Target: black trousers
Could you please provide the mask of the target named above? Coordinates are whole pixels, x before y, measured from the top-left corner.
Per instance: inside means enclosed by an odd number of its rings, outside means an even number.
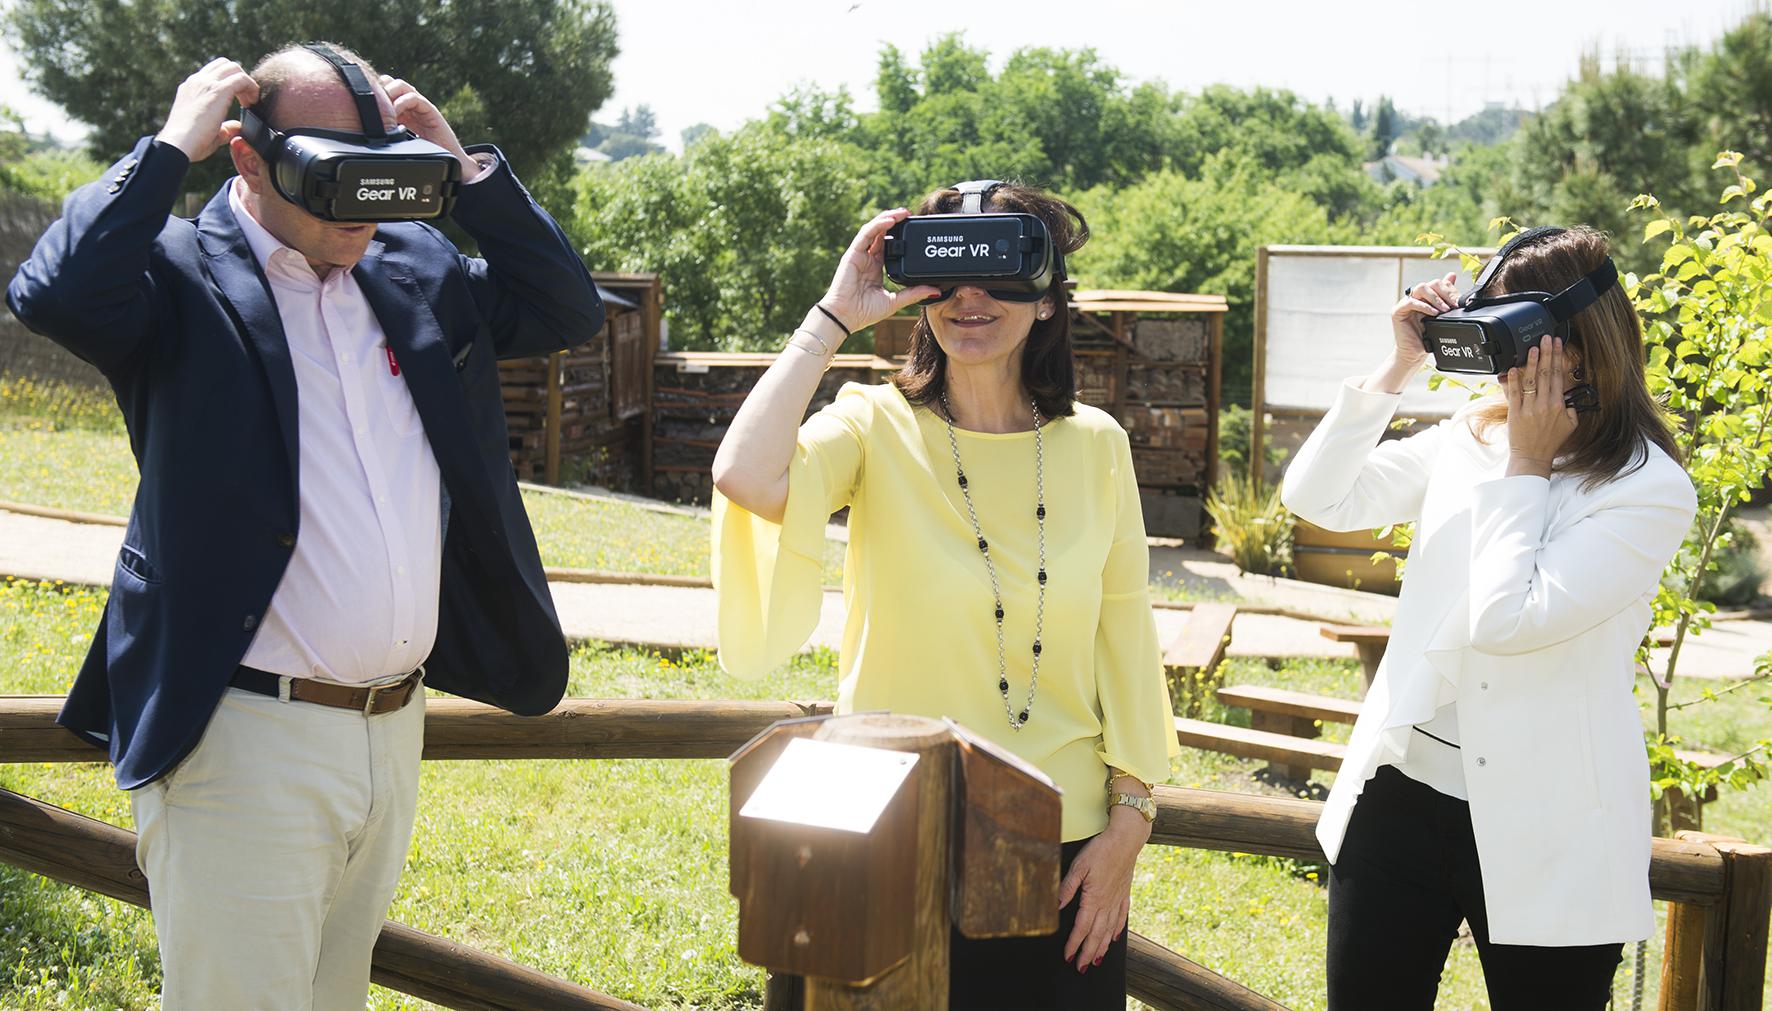
[[[1441,974],[1461,919],[1468,920],[1479,954],[1493,1011],[1602,1011],[1611,997],[1611,981],[1622,956],[1623,944],[1559,947],[1497,944],[1490,942],[1481,875],[1468,804],[1406,777],[1394,768],[1382,765],[1357,802],[1337,860],[1330,870],[1327,967],[1329,1011],[1432,1011]]]
[[[950,1011],[1125,1011],[1127,934],[1122,923],[1119,938],[1112,942],[1099,966],[1091,966],[1082,974],[1063,958],[1065,944],[1074,926],[1080,899],[1075,898],[1061,910],[1057,933],[1040,937],[987,940],[966,939],[955,929],[950,950]],[[1072,861],[1089,840],[1081,840],[1063,845],[1061,873],[1068,873]]]

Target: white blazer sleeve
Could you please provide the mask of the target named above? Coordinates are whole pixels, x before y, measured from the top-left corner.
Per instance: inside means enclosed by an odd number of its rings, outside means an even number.
[[[1365,530],[1418,519],[1434,461],[1441,447],[1447,422],[1405,439],[1380,443],[1401,396],[1363,391],[1352,378],[1343,385],[1332,408],[1297,453],[1283,476],[1281,502],[1292,512],[1317,526],[1336,531]]]
[[[1473,649],[1492,654],[1515,655],[1570,639],[1602,623],[1656,589],[1664,569],[1679,548],[1695,514],[1696,498],[1688,476],[1670,461],[1658,456],[1632,475],[1594,491],[1611,499],[1547,540],[1550,482],[1537,476],[1513,476],[1481,482],[1473,488],[1470,578],[1470,638]]]

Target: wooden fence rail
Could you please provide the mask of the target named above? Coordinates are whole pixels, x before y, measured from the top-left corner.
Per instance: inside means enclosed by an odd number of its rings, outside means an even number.
[[[830,713],[829,702],[646,700],[568,698],[544,717],[522,717],[488,706],[458,698],[429,698],[427,705],[423,758],[430,760],[661,758],[723,759],[776,721]],[[105,754],[53,721],[65,701],[61,696],[0,696],[0,764],[31,762],[103,762]]]
[[[545,717],[518,717],[464,699],[427,700],[425,755],[430,760],[538,758],[724,758],[775,721],[830,712],[830,703],[569,699]],[[1682,833],[1681,839],[1653,839],[1650,878],[1654,898],[1670,901],[1661,1011],[1747,1011],[1760,1007],[1766,968],[1768,919],[1772,914],[1772,849],[1695,833]],[[0,790],[0,860],[137,904],[145,903],[145,888],[134,865],[131,833]],[[1160,786],[1155,791],[1158,813],[1151,840],[1157,844],[1318,860],[1324,857],[1315,836],[1319,802]],[[396,988],[426,986],[424,972],[450,966],[449,986],[461,972],[484,982],[483,997],[442,997],[406,990],[450,1007],[614,1008],[630,1006],[579,987],[560,1001],[514,1001],[512,986],[571,986],[544,975],[390,922],[376,950],[377,981]],[[1265,999],[1139,937],[1128,968],[1134,994],[1154,1006],[1170,1008],[1263,1008]],[[0,762],[98,762],[103,754],[53,722],[61,697],[0,695]],[[88,855],[70,860],[67,838],[86,839]]]
[[[547,975],[493,955],[430,935],[392,921],[386,921],[373,953],[372,980],[378,984],[461,1011],[645,1011],[640,1006]],[[0,860],[47,877],[145,908],[148,904],[147,882],[135,863],[133,832],[0,789]]]

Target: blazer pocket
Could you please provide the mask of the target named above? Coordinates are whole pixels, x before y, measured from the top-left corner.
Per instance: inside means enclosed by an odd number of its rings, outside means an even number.
[[[162,577],[141,552],[126,543],[119,552],[118,567],[122,570],[145,584],[160,584]]]

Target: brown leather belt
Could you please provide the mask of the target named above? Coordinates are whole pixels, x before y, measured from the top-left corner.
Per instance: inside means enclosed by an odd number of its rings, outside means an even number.
[[[354,686],[279,675],[245,666],[238,667],[230,681],[231,686],[271,697],[357,711],[368,717],[401,710],[421,689],[425,669],[422,665],[398,682],[377,686]]]

